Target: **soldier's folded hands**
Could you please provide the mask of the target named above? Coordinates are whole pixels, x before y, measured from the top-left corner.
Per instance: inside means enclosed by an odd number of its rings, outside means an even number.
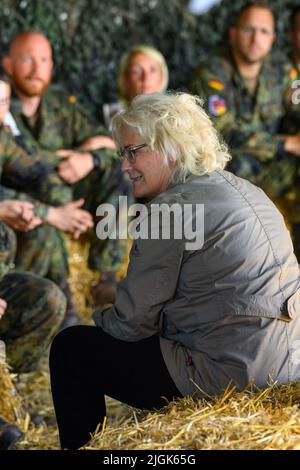
[[[63,161],[59,164],[58,169],[58,173],[62,180],[70,184],[76,183],[89,174],[93,170],[94,166],[93,158],[90,153],[81,152],[70,150],[65,150],[63,149],[56,152],[58,156],[63,158]]]

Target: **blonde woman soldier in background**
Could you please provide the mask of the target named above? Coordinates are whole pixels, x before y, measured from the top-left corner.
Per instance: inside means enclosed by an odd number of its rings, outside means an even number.
[[[145,94],[157,92],[163,92],[167,89],[169,78],[168,68],[165,59],[161,53],[153,47],[146,45],[138,45],[133,47],[130,51],[123,55],[120,63],[118,79],[119,95],[119,100],[111,103],[107,103],[103,105],[103,116],[106,127],[111,130],[111,121],[113,116],[122,109],[127,107],[134,97],[140,94]]]

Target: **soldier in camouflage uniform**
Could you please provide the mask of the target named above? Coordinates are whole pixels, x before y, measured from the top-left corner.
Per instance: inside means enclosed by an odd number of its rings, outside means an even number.
[[[293,183],[297,171],[300,153],[300,136],[288,136],[281,133],[283,120],[291,108],[291,91],[290,87],[294,72],[291,66],[281,59],[276,61],[269,54],[275,37],[273,12],[267,7],[256,3],[242,9],[235,24],[230,30],[230,47],[211,58],[198,69],[191,86],[192,91],[204,99],[209,113],[213,119],[216,126],[229,146],[233,159],[228,168],[237,175],[248,179],[264,189],[271,198],[278,203],[278,198],[282,199]]]
[[[300,114],[299,110],[300,98],[300,33],[300,7],[298,6],[291,12],[290,19],[289,37],[292,45],[292,49],[288,54],[288,60],[292,70],[291,77],[293,81],[293,106],[290,113],[286,117],[283,124],[283,130],[286,134],[295,135],[300,131]],[[296,177],[292,186],[285,196],[284,201],[285,210],[289,213],[289,219],[293,225],[293,240],[298,260],[300,260],[300,164],[298,164],[297,173]],[[299,148],[298,153],[300,153],[300,142],[295,139],[295,146],[298,143]]]
[[[10,175],[8,180],[2,177],[0,187],[0,201],[8,201],[13,204],[19,201],[29,201],[34,209],[34,215],[41,221],[36,226],[32,226],[24,232],[20,231],[18,226],[12,226],[16,231],[18,246],[15,259],[16,266],[25,271],[31,271],[40,276],[54,280],[63,290],[67,298],[67,308],[68,324],[71,317],[73,322],[77,322],[78,314],[72,300],[67,278],[69,273],[65,244],[62,233],[53,226],[49,217],[49,208],[63,205],[68,208],[72,197],[72,189],[62,183],[56,172],[46,170],[37,158],[26,154],[21,147],[16,146],[14,138],[7,129],[0,127],[0,178],[3,171]],[[45,177],[42,188],[39,187],[41,174]],[[23,188],[27,192],[22,192],[19,188]],[[11,187],[5,186],[5,184],[11,184]]]
[[[62,182],[55,170],[51,165],[54,159],[53,152],[43,151],[42,156],[34,154],[28,155],[21,147],[16,144],[16,138],[11,134],[10,129],[1,124],[7,115],[9,104],[9,86],[5,81],[0,81],[0,178],[3,171],[0,188],[0,201],[5,201],[6,215],[5,221],[13,228],[17,230],[18,246],[15,263],[25,271],[30,270],[43,277],[49,277],[60,285],[67,298],[67,306],[68,324],[72,316],[73,322],[78,321],[78,315],[72,301],[69,287],[66,279],[68,275],[68,265],[64,240],[60,231],[56,229],[61,227],[59,222],[63,221],[65,230],[75,233],[72,224],[66,223],[72,214],[77,218],[80,225],[77,235],[84,231],[83,219],[88,216],[91,225],[91,216],[84,211],[76,209],[76,203],[71,202],[73,197],[71,188]],[[38,223],[22,226],[20,216],[17,221],[13,221],[13,213],[22,208],[18,201],[29,201],[31,206],[34,210],[35,219]],[[41,253],[37,252],[37,245],[39,246]]]
[[[32,32],[25,32],[15,38],[12,43],[8,54],[3,61],[4,68],[11,78],[15,94],[11,110],[17,126],[25,143],[27,151],[55,151],[63,160],[58,167],[58,173],[65,182],[72,185],[74,198],[83,197],[85,201],[85,208],[95,217],[96,208],[102,203],[112,203],[118,208],[118,195],[129,195],[130,187],[129,183],[123,179],[112,140],[106,136],[103,128],[92,125],[85,111],[77,102],[76,98],[56,89],[47,89],[51,79],[52,65],[52,51],[49,42],[43,35]],[[126,249],[126,243],[117,240],[99,241],[94,232],[89,255],[89,267],[100,272],[103,279],[108,278],[113,279],[115,273],[123,263]],[[91,152],[80,150],[81,146],[88,143],[90,139],[96,136],[101,140],[100,148],[95,149]],[[22,62],[23,57],[27,57],[27,63]]]
[[[0,298],[5,300],[7,304],[7,309],[0,321],[0,337],[6,344],[8,363],[18,372],[25,371],[33,365],[39,358],[56,332],[65,312],[66,303],[64,295],[56,285],[50,281],[29,273],[24,273],[12,270],[16,245],[15,235],[6,225],[0,222]]]

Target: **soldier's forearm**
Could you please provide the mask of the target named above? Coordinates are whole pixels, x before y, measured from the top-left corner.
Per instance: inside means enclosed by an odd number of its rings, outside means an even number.
[[[41,218],[45,221],[47,216],[48,210],[48,205],[45,204],[39,201],[34,199],[30,196],[25,193],[14,190],[15,189],[8,188],[2,185],[0,185],[0,201],[9,200],[7,199],[13,200],[17,200],[31,202],[34,204],[34,212],[36,216]]]
[[[102,148],[102,149],[92,151],[91,153],[93,160],[95,169],[105,170],[108,166],[110,166],[112,162],[115,162],[118,158],[116,151],[112,149],[106,149]]]

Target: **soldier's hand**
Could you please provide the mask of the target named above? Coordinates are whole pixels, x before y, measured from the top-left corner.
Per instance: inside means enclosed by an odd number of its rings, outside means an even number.
[[[71,150],[60,150],[55,153],[59,156],[63,158],[63,161],[59,164],[58,169],[58,173],[61,179],[66,182],[70,184],[77,183],[75,182],[79,181],[89,174],[94,168],[94,164],[92,156],[90,153],[83,153]]]
[[[102,273],[98,284],[92,287],[91,290],[92,295],[94,304],[98,306],[99,305],[114,304],[116,299],[117,285],[116,277],[115,273]]]
[[[284,150],[289,153],[291,153],[296,156],[299,157],[300,157],[300,135],[299,133],[295,135],[286,136],[284,146]]]
[[[115,143],[114,142],[110,137],[99,135],[100,136],[95,136],[88,139],[82,144],[80,145],[80,149],[87,152],[100,149],[102,148],[115,149],[116,147]]]
[[[34,205],[30,202],[14,200],[6,200],[1,202],[0,203],[0,219],[9,226],[15,230],[26,232],[31,230],[42,224],[42,219],[34,215]]]
[[[63,231],[72,233],[75,239],[79,238],[81,234],[85,232],[94,225],[92,217],[90,213],[80,208],[84,203],[83,198],[78,200],[70,203],[63,206],[57,207],[50,207],[48,211],[47,218],[47,222],[49,223],[58,229]]]
[[[0,299],[0,321],[5,312],[7,307],[7,304],[5,300],[1,298]]]

